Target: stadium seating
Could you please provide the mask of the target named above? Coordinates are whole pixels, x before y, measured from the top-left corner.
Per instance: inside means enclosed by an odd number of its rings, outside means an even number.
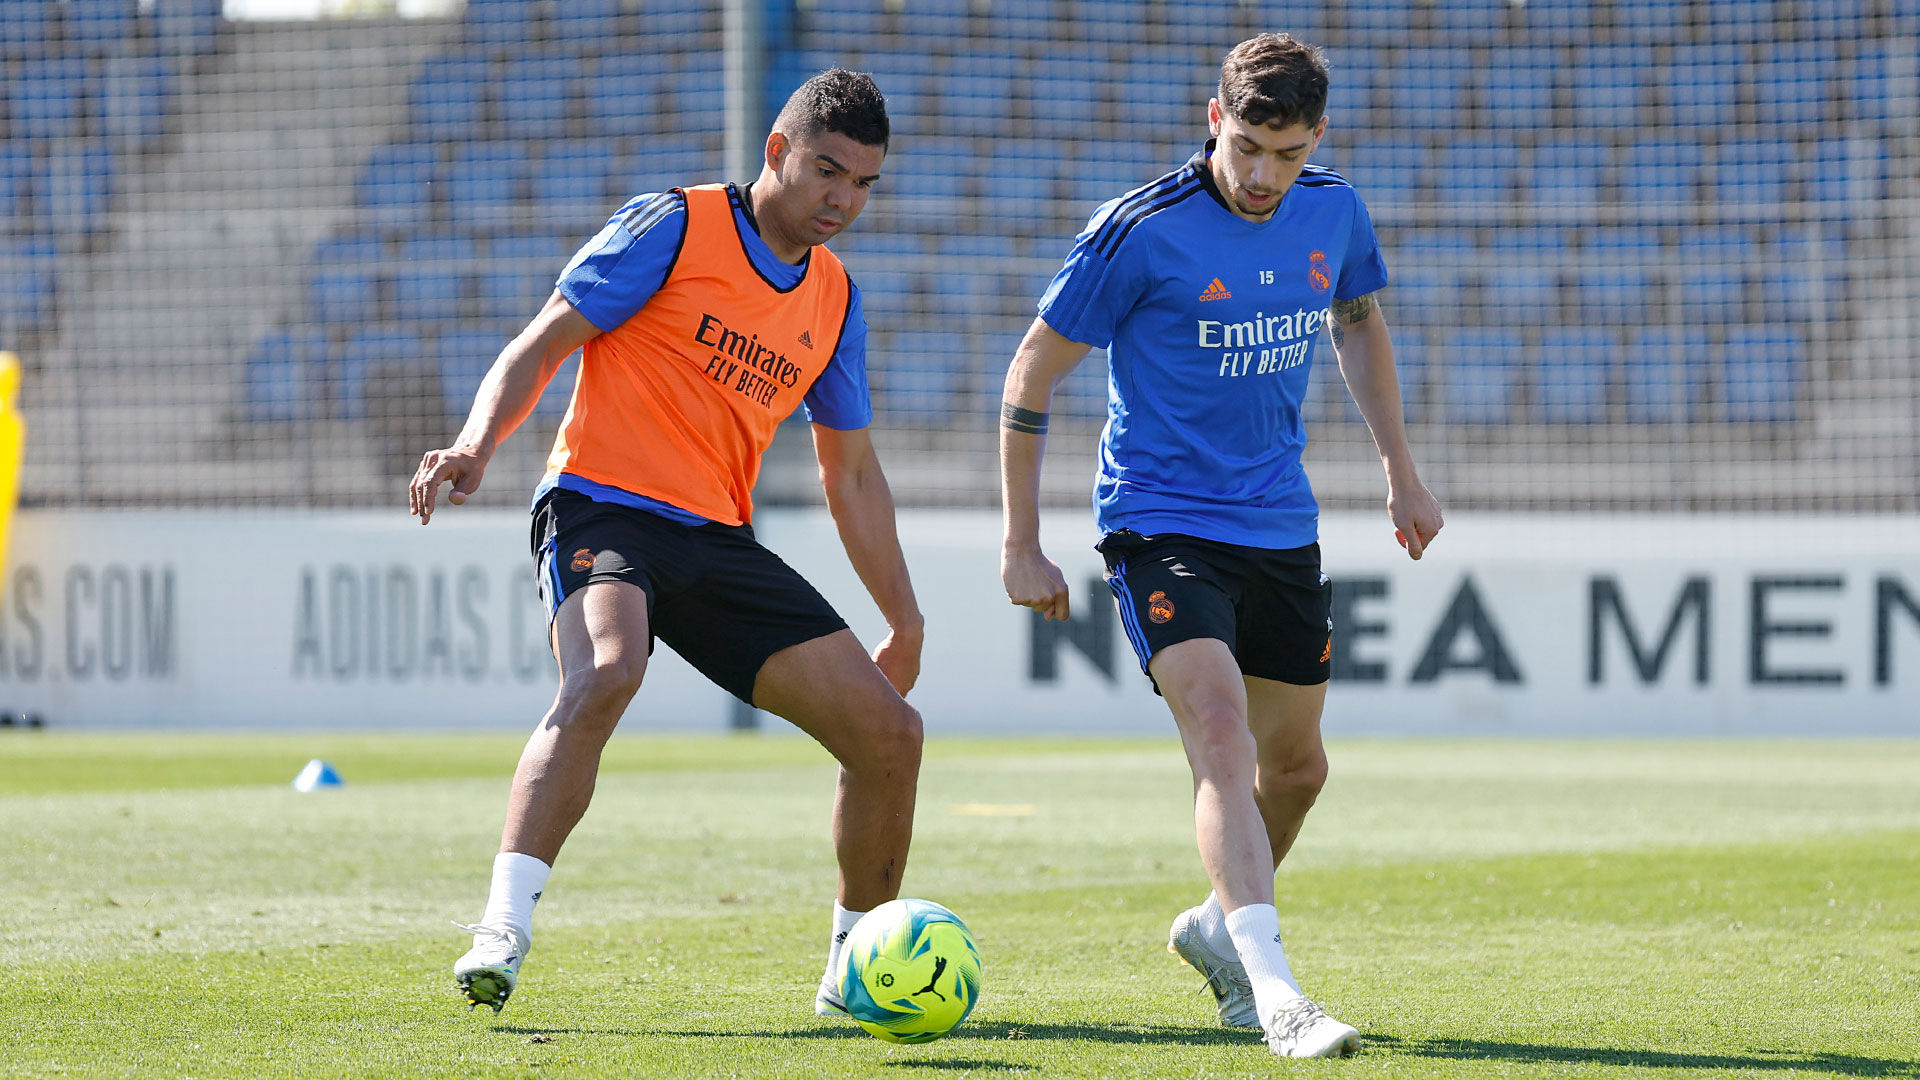
[[[1727,0],[1710,10],[1652,0],[1356,1],[1291,5],[1279,22],[1327,45],[1334,64],[1330,132],[1317,157],[1359,187],[1386,239],[1393,315],[1409,409],[1461,425],[1756,423],[1802,415],[1809,325],[1852,297],[1846,274],[1860,239],[1829,226],[1894,191],[1893,140],[1914,112],[1915,75],[1903,9]],[[805,75],[836,62],[872,70],[890,96],[897,140],[873,203],[880,225],[839,242],[866,296],[882,399],[913,424],[950,424],[987,392],[1025,321],[1072,234],[1098,203],[1174,167],[1193,150],[1221,43],[1270,19],[1235,0],[1180,0],[1145,7],[1120,0],[812,0],[778,22],[790,39],[768,62],[770,102]],[[565,258],[629,195],[719,177],[722,94],[717,7],[588,0],[554,5],[468,0],[459,38],[419,71],[408,132],[367,164],[349,237],[368,229],[399,258],[317,256],[308,317],[319,326],[385,320],[430,348],[459,321],[501,327],[537,309]],[[68,64],[43,88],[9,94],[8,120],[60,141],[86,134],[98,100],[118,139],[151,139],[169,89],[157,67],[113,67],[101,83]],[[471,340],[440,360],[448,410],[461,409],[498,340],[478,360]],[[0,18],[0,54],[45,37],[51,6],[23,1]],[[467,244],[461,270],[407,256],[446,236]],[[0,204],[39,206],[40,197],[0,158]],[[1105,389],[1082,389],[1086,417],[1102,413]],[[392,334],[331,355],[365,357]]]

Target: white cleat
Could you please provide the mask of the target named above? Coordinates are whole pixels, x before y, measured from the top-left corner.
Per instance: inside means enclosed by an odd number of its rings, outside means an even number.
[[[1331,1018],[1316,1004],[1304,997],[1296,997],[1279,1007],[1264,1025],[1264,1040],[1273,1055],[1288,1058],[1308,1058],[1341,1057],[1358,1051],[1362,1044],[1356,1028]]]
[[[822,1017],[843,1017],[849,1015],[836,986],[823,976],[816,993],[815,1006],[816,1015]]]
[[[1209,945],[1197,927],[1197,909],[1189,909],[1176,917],[1170,930],[1168,949],[1205,978],[1207,987],[1215,998],[1221,1022],[1225,1027],[1257,1029],[1261,1028],[1251,986],[1243,966],[1236,955],[1221,955]]]
[[[463,991],[471,1009],[479,1005],[489,1005],[497,1016],[515,989],[518,972],[530,947],[530,940],[517,929],[453,923],[457,927],[474,935],[473,947],[453,964],[453,972],[459,989]]]

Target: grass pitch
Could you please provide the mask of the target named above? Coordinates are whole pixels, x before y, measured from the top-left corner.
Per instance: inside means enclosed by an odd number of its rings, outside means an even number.
[[[1293,966],[1313,996],[1363,1032],[1368,1049],[1345,1062],[1272,1060],[1251,1034],[1221,1031],[1198,979],[1163,950],[1169,919],[1206,892],[1191,836],[1189,780],[1175,742],[930,742],[907,892],[943,901],[970,922],[986,963],[981,1004],[959,1033],[924,1047],[892,1047],[810,1012],[828,921],[830,760],[798,738],[615,738],[592,809],[563,856],[539,911],[536,945],[513,1001],[499,1018],[460,1006],[448,967],[468,942],[447,923],[480,914],[517,737],[82,736],[0,732],[0,1074],[32,1076],[252,1076],[1229,1077],[1249,1076],[1920,1077],[1920,743],[1346,743],[1333,746],[1334,776],[1277,886]],[[314,755],[336,762],[349,787],[298,795],[286,783]]]

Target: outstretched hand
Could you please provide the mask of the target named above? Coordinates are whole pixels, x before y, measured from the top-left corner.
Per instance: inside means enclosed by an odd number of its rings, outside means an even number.
[[[485,456],[476,451],[456,448],[430,451],[424,455],[409,487],[409,511],[420,518],[422,525],[428,524],[435,509],[439,484],[451,481],[447,502],[461,506],[480,485],[487,462]]]
[[[1395,529],[1395,538],[1414,561],[1418,561],[1444,524],[1441,508],[1437,500],[1423,485],[1416,481],[1406,490],[1395,489],[1389,493],[1388,506],[1389,517]]]

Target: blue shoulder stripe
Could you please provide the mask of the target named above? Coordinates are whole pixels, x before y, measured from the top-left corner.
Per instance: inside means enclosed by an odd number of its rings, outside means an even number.
[[[1144,186],[1134,190],[1121,197],[1093,237],[1092,244],[1096,251],[1107,245],[1106,240],[1118,229],[1122,228],[1127,217],[1161,197],[1175,190],[1184,183],[1198,179],[1190,167],[1183,167]]]
[[[1112,233],[1102,248],[1096,248],[1096,253],[1103,258],[1111,259],[1131,231],[1144,220],[1205,190],[1204,185],[1195,176],[1191,182],[1177,186],[1154,202],[1139,208],[1129,214],[1127,219],[1118,230]]]
[[[1310,186],[1339,185],[1351,186],[1344,176],[1334,170],[1310,164],[1304,167],[1301,175],[1296,182]]]
[[[635,207],[622,217],[621,224],[631,235],[640,236],[660,220],[675,210],[685,209],[685,195],[678,191],[670,191],[661,194]]]

